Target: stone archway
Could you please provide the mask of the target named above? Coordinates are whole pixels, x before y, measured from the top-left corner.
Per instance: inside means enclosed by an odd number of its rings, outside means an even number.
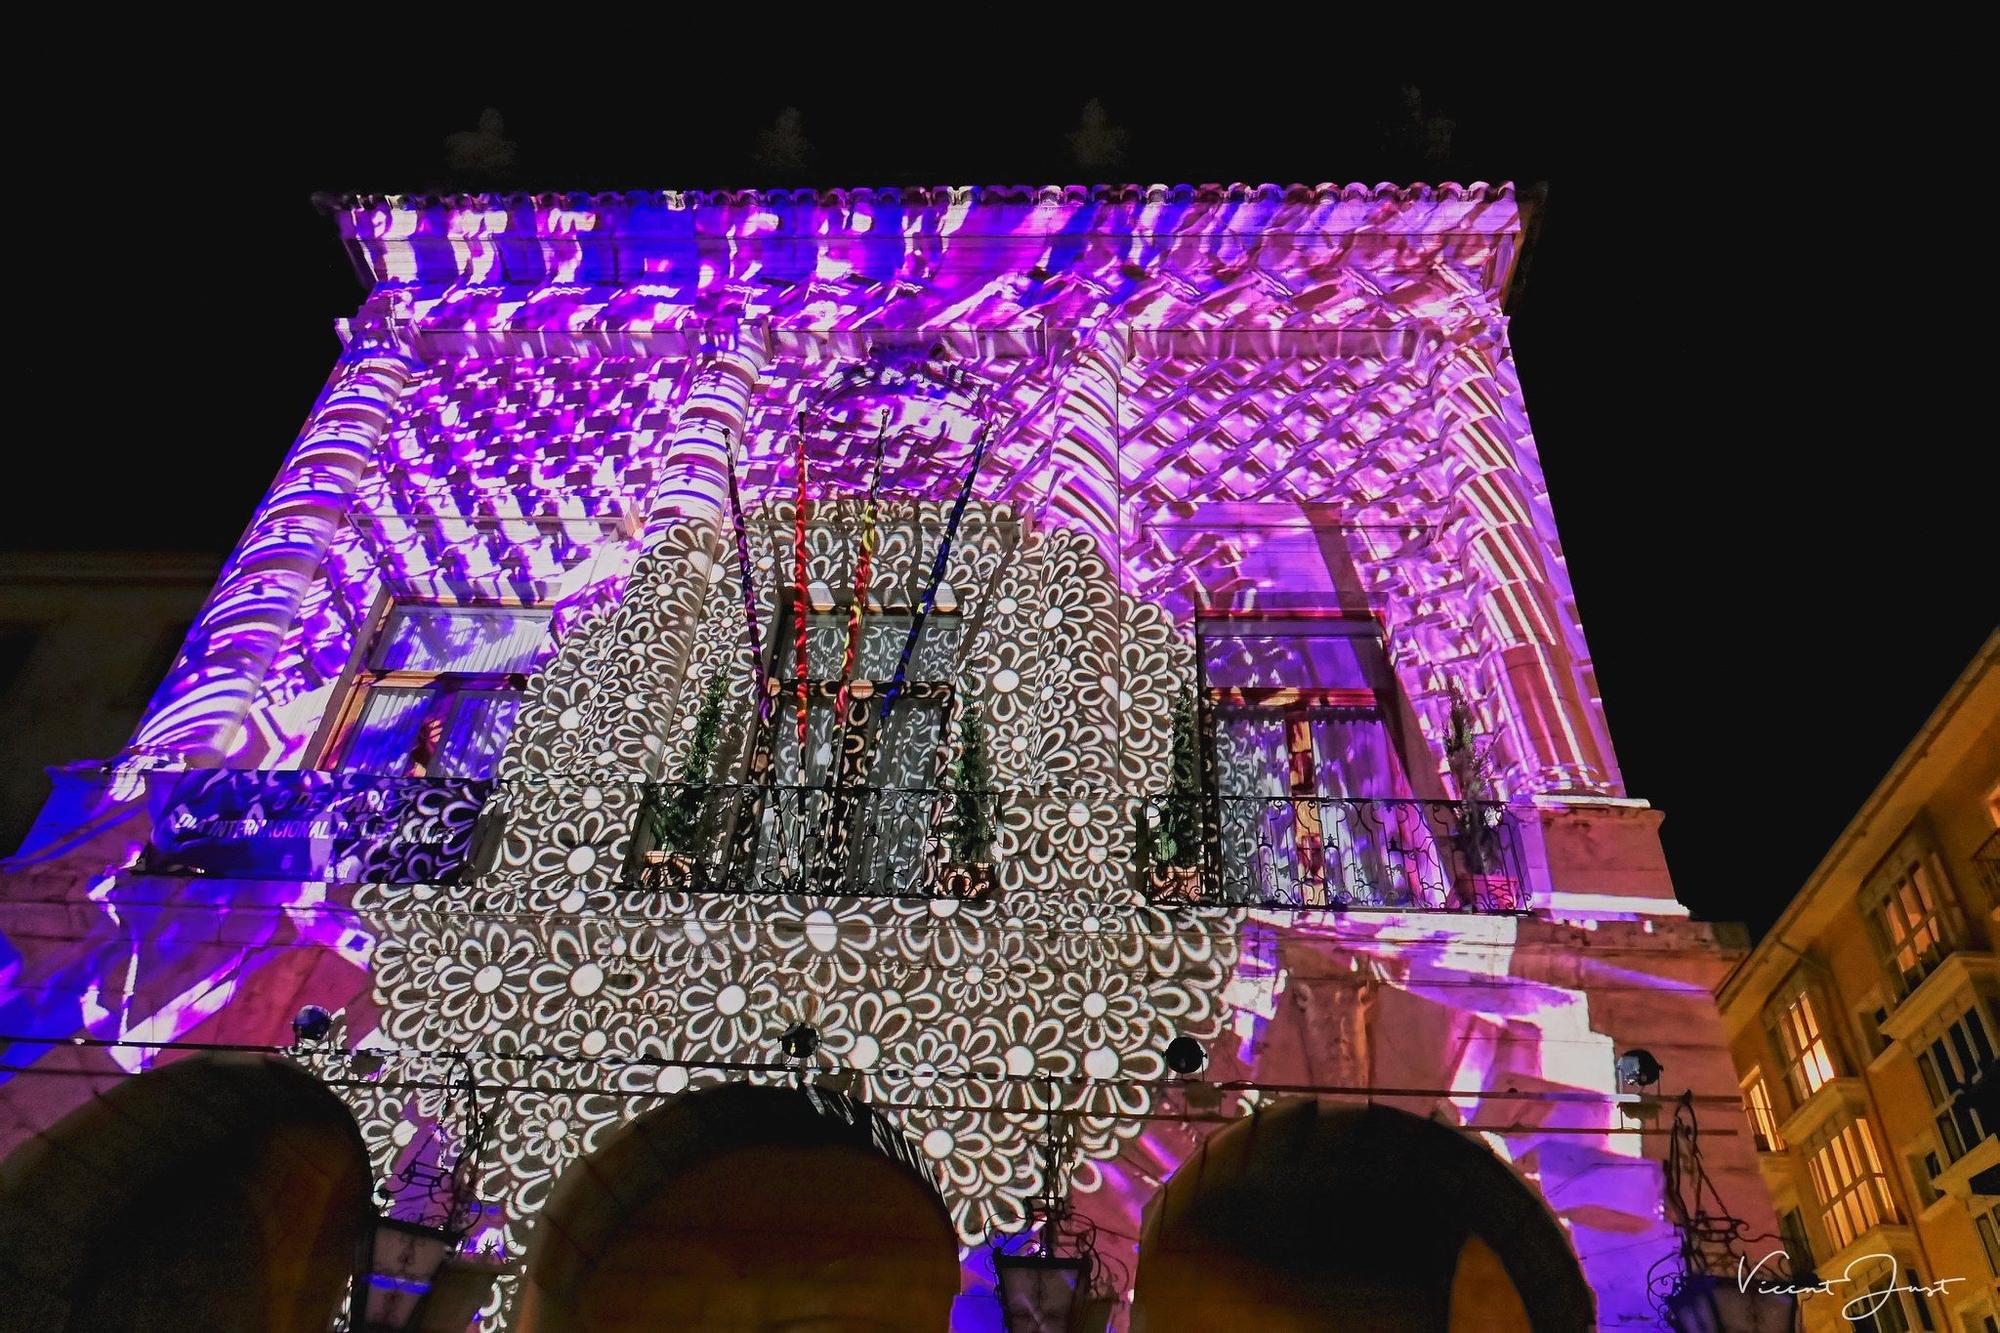
[[[0,1164],[0,1269],[8,1296],[0,1327],[81,1332],[115,1328],[140,1333],[324,1333],[349,1286],[370,1212],[371,1168],[350,1111],[319,1081],[287,1059],[259,1055],[199,1054],[124,1080],[19,1147]]]
[[[1566,1235],[1538,1197],[1498,1157],[1457,1130],[1392,1108],[1300,1101],[1284,1103],[1219,1131],[1179,1168],[1148,1207],[1142,1233],[1133,1322],[1134,1333],[1187,1333],[1224,1328],[1256,1328],[1271,1333],[1332,1328],[1385,1333],[1583,1333],[1594,1324],[1592,1296]]]
[[[522,1333],[593,1333],[597,1330],[700,1330],[706,1333],[931,1333],[945,1327],[959,1283],[956,1241],[948,1211],[900,1135],[863,1103],[813,1089],[729,1084],[686,1094],[630,1123],[564,1174],[538,1218],[528,1251],[527,1284],[519,1327]]]

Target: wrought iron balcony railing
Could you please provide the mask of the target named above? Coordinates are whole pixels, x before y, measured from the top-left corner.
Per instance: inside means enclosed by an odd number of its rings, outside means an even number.
[[[744,784],[701,787],[655,782],[646,787],[626,874],[628,888],[727,894],[803,894],[978,899],[989,896],[993,884],[990,850],[998,794],[919,789]]]
[[[477,817],[495,783],[486,779],[390,777],[355,773],[291,770],[199,769],[174,774],[154,812],[152,833],[139,867],[150,873],[258,878],[409,883],[448,881],[465,862]]]
[[[1973,855],[1972,859],[1986,889],[1995,901],[2000,901],[2000,829],[1996,829]]]
[[[1143,866],[1145,887],[1155,902],[1251,906],[1280,909],[1375,908],[1501,912],[1526,910],[1527,894],[1519,824],[1510,811],[1498,804],[1416,800],[1278,796],[1199,798],[1161,796],[1147,802],[1139,815],[1141,847],[1160,847],[1159,830],[1190,824],[1188,802],[1212,809],[1217,825],[1192,852],[1184,847],[1176,865],[1159,861]]]

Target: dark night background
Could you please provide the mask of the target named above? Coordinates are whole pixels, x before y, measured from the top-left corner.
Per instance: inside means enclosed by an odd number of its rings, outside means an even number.
[[[362,294],[312,191],[396,191],[459,183],[618,188],[975,183],[1506,179],[1549,183],[1548,205],[1511,336],[1629,791],[1666,809],[1665,843],[1680,893],[1699,915],[1767,924],[1806,876],[1996,623],[1996,467],[1974,343],[1955,356],[1938,314],[1971,270],[1944,203],[1971,199],[1916,156],[1936,139],[1943,112],[1859,82],[1665,61],[1651,74],[1620,58],[1530,70],[1493,58],[1480,74],[1391,70],[1357,79],[1330,71],[1373,67],[1358,45],[1322,70],[1253,72],[1221,33],[1162,62],[1107,45],[1096,60],[1038,58],[986,76],[944,61],[847,54],[838,78],[758,52],[695,74],[692,51],[606,30],[589,61],[451,60],[488,78],[441,78],[421,44],[322,71],[264,63],[258,76],[164,60],[97,67],[40,110],[16,167],[55,187],[27,194],[25,288],[14,294],[18,336],[67,350],[59,365],[15,361],[17,402],[41,402],[45,424],[14,440],[53,462],[38,502],[15,505],[2,544],[17,548],[227,550],[306,415],[338,351],[331,326]],[[485,106],[499,109],[516,160],[466,140],[448,166],[446,136],[474,129]],[[1309,60],[1320,37],[1274,31],[1257,57]],[[1070,137],[1094,97],[1108,120],[1078,158]]]

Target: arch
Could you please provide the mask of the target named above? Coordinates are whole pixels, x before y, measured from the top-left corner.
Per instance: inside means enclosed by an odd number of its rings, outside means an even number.
[[[565,1172],[539,1216],[529,1248],[521,1333],[594,1333],[598,1330],[702,1330],[708,1333],[934,1333],[945,1326],[960,1283],[955,1232],[935,1187],[902,1136],[864,1104],[834,1092],[733,1083],[686,1094],[634,1121]]]
[[[53,1330],[119,1329],[147,1333],[200,1329],[231,1333],[323,1333],[349,1286],[370,1211],[372,1174],[362,1138],[347,1107],[316,1078],[287,1059],[261,1055],[202,1053],[121,1081],[17,1148],[0,1165],[0,1267],[13,1308],[0,1326]]]
[[[1376,1333],[1583,1333],[1594,1326],[1593,1298],[1569,1242],[1542,1202],[1500,1159],[1459,1131],[1391,1107],[1298,1101],[1284,1103],[1220,1130],[1178,1169],[1148,1207],[1142,1232],[1133,1333],[1164,1333],[1241,1327],[1272,1331],[1364,1328]]]

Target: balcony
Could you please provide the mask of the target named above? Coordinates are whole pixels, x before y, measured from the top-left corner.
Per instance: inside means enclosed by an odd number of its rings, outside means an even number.
[[[476,819],[494,785],[489,779],[388,777],[357,773],[287,770],[200,769],[176,773],[157,796],[151,838],[136,868],[148,873],[337,882],[434,883],[452,880],[466,861]]]
[[[1943,955],[1921,983],[1902,999],[1878,1026],[1884,1037],[1906,1046],[1919,1045],[1918,1036],[1934,1020],[1948,1012],[1959,1012],[1970,1006],[1979,990],[2000,986],[2000,956],[1991,953],[1956,949]]]
[[[997,793],[956,793],[947,790],[747,784],[704,787],[652,782],[646,786],[624,881],[627,889],[747,895],[797,894],[975,900],[990,896],[994,885],[991,846],[998,804]]]
[[[2000,902],[2000,829],[1996,829],[1973,854],[1971,859],[1989,896],[1996,902]]]
[[[1138,817],[1145,888],[1156,903],[1248,906],[1281,910],[1376,909],[1489,912],[1520,912],[1528,906],[1522,839],[1516,817],[1503,806],[1446,801],[1276,796],[1214,798],[1217,833],[1202,838],[1190,832],[1199,819],[1190,797],[1159,796],[1144,802]]]

